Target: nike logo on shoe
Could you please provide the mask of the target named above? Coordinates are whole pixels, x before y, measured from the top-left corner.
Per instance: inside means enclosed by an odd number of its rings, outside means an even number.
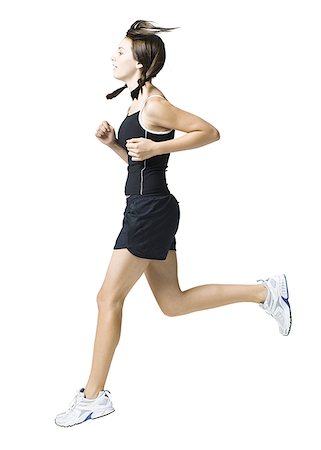
[[[91,419],[92,419],[91,415],[93,414],[93,410],[86,418],[84,421]]]
[[[288,299],[289,298],[284,298],[281,294],[281,297],[283,300],[288,306],[290,309],[290,305]]]

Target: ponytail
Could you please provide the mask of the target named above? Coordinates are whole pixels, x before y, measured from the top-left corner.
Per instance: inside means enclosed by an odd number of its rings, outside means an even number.
[[[154,35],[161,32],[168,32],[180,27],[169,28],[165,28],[152,25],[156,22],[151,21],[137,20],[132,24],[130,28],[127,32],[126,36],[132,38],[130,39],[141,38],[147,36]]]

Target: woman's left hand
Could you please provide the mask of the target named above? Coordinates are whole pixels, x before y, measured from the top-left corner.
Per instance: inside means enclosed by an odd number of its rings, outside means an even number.
[[[132,158],[133,161],[142,161],[150,158],[156,156],[155,149],[155,141],[150,140],[145,138],[140,137],[138,138],[134,138],[126,140],[126,146],[129,154]]]

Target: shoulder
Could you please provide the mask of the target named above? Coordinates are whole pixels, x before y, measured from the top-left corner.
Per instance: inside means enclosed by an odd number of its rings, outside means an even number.
[[[150,127],[160,127],[171,130],[173,129],[182,131],[186,133],[188,132],[204,130],[217,133],[217,131],[213,125],[196,115],[175,106],[165,98],[156,96],[149,98],[145,105],[146,113],[146,120]]]
[[[169,109],[174,106],[166,99],[166,97],[161,93],[153,94],[151,94],[147,99],[145,103],[144,108],[145,109],[147,114],[151,116],[158,116],[168,112]]]
[[[151,93],[146,100],[143,109],[140,114],[140,120],[144,122],[145,126],[150,130],[157,132],[166,132],[173,129],[165,124],[164,120],[168,119],[170,103],[168,101],[162,93],[156,93]],[[144,115],[144,118],[141,116]]]

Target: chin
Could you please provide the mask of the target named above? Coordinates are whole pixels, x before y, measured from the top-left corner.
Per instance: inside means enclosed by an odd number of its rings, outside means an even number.
[[[113,77],[118,80],[123,81],[124,81],[122,77],[118,76],[114,73],[113,72]]]

